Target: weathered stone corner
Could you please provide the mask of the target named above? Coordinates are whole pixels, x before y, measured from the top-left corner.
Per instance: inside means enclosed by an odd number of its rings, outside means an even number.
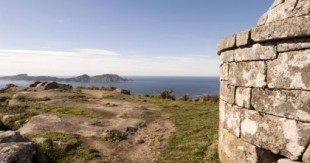
[[[310,27],[310,0],[275,0],[269,11],[261,17],[256,27],[240,32],[229,37],[220,42],[217,49],[220,56],[221,63],[220,70],[221,74],[220,105],[220,124],[219,147],[219,154],[221,162],[226,163],[244,162],[245,163],[256,163],[260,162],[269,163],[273,162],[282,163],[310,163]]]

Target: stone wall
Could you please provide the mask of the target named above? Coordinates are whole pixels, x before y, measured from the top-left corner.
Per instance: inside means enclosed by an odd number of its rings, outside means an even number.
[[[310,0],[276,0],[267,13],[262,16],[259,21],[257,26],[251,29],[240,32],[225,39],[218,44],[218,51],[221,61],[220,121],[219,152],[221,162],[235,163],[237,162],[248,163],[261,162],[265,163],[274,162],[284,163],[299,162],[310,163],[310,51]]]

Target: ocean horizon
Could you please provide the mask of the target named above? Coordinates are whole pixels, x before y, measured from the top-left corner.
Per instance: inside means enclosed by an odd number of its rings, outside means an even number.
[[[220,81],[219,77],[215,77],[211,76],[207,77],[203,76],[147,76],[122,76],[125,78],[131,79],[134,81],[122,82],[110,82],[96,83],[88,82],[90,83],[74,82],[59,82],[62,83],[69,84],[73,86],[73,87],[77,87],[82,86],[87,87],[96,86],[94,87],[113,86],[119,88],[131,90],[130,91],[135,94],[147,94],[152,95],[157,94],[164,90],[173,90],[175,96],[179,97],[186,94],[192,97],[196,97],[207,94],[210,95],[219,95],[219,89]],[[4,80],[0,80],[0,88],[4,88],[6,84],[11,83],[24,87],[28,87],[28,86],[35,81],[20,81]],[[57,77],[73,77],[71,76],[54,76]]]

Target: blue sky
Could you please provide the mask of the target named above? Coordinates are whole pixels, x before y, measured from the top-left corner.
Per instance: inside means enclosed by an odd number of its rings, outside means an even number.
[[[273,1],[250,0],[236,0],[232,1],[224,0],[211,1],[207,0],[12,0],[6,1],[2,0],[0,4],[0,75],[8,75],[20,73],[28,73],[34,75],[66,75],[116,73],[122,75],[189,76],[217,76],[219,59],[216,53],[216,44],[223,38],[240,31],[255,26],[258,19],[269,7]]]

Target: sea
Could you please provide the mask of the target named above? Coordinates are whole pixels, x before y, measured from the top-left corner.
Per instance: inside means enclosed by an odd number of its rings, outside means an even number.
[[[164,90],[173,90],[173,94],[177,97],[184,95],[188,95],[192,97],[197,97],[203,95],[219,95],[219,87],[220,83],[219,77],[178,77],[140,76],[125,76],[124,77],[133,80],[128,82],[116,82],[110,83],[112,82],[102,83],[91,83],[69,82],[60,82],[62,83],[69,84],[75,87],[83,86],[86,87],[97,86],[95,87],[109,86],[113,86],[119,88],[131,90],[130,91],[135,94],[145,94],[154,95],[159,93]],[[11,83],[19,86],[26,87],[35,81],[14,81],[0,80],[0,88],[4,88],[6,84]]]

